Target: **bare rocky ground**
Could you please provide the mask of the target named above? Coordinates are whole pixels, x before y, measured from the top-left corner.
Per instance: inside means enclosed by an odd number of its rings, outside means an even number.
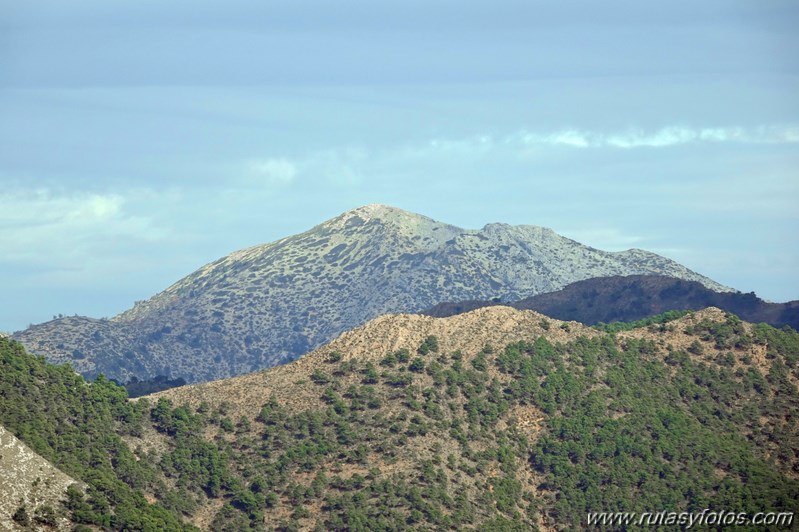
[[[62,516],[63,512],[60,502],[64,497],[67,487],[77,482],[53,466],[0,425],[0,530],[70,530],[70,522]],[[57,516],[55,527],[49,527],[37,522],[36,516],[41,515],[44,507],[51,507]],[[26,528],[19,525],[11,518],[20,506],[24,506],[31,520],[30,526]]]

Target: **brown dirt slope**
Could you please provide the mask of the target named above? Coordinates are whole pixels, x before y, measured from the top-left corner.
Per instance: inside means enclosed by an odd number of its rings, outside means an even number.
[[[316,369],[325,368],[328,355],[334,352],[341,352],[344,361],[356,359],[363,363],[370,361],[376,363],[389,353],[405,348],[414,353],[416,348],[429,336],[437,336],[441,352],[449,353],[458,350],[472,355],[488,345],[500,348],[511,342],[531,341],[542,335],[552,342],[566,341],[581,336],[596,336],[600,333],[579,323],[553,320],[539,313],[497,306],[446,318],[407,314],[381,316],[360,327],[344,333],[329,343],[291,363],[267,370],[233,378],[170,389],[146,397],[152,401],[164,396],[177,404],[186,403],[196,406],[205,400],[213,405],[224,401],[233,405],[233,414],[255,417],[264,403],[273,395],[283,404],[307,406],[321,404],[318,390],[313,386],[302,385]]]

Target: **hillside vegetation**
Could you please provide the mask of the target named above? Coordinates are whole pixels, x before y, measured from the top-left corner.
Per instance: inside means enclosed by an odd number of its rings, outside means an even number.
[[[89,484],[85,498],[72,494],[72,518],[111,529],[125,518],[136,526],[181,527],[179,520],[212,530],[377,530],[479,528],[488,530],[573,529],[584,527],[587,511],[638,511],[723,509],[737,511],[799,511],[799,434],[795,417],[799,403],[799,333],[763,325],[753,326],[714,308],[613,335],[528,312],[494,308],[446,319],[417,316],[387,316],[351,332],[294,363],[257,374],[219,382],[173,389],[133,402],[124,401],[124,391],[105,379],[88,386],[65,367],[53,367],[2,339],[2,354],[0,422],[63,470]]]
[[[479,230],[466,230],[385,205],[369,205],[345,213],[300,234],[235,252],[206,265],[146,301],[107,321],[76,316],[59,318],[13,335],[31,351],[58,363],[69,363],[90,379],[100,373],[121,382],[152,379],[160,375],[189,382],[208,381],[246,373],[291,361],[348,330],[386,313],[418,312],[441,301],[496,298],[515,299],[558,289],[577,280],[609,275],[660,274],[694,280],[719,291],[728,289],[668,259],[642,250],[607,252],[585,246],[543,227],[490,224]]]
[[[101,377],[89,384],[68,366],[57,366],[46,363],[43,357],[28,356],[19,343],[0,337],[0,424],[49,462],[73,478],[88,484],[85,493],[73,485],[66,490],[66,507],[74,523],[98,525],[109,530],[129,529],[136,530],[181,529],[180,520],[176,514],[159,505],[149,505],[144,495],[144,489],[168,501],[175,491],[168,489],[156,464],[134,454],[122,438],[141,431],[150,414],[146,403],[130,403],[124,389]],[[2,470],[20,467],[20,462],[0,463]]]

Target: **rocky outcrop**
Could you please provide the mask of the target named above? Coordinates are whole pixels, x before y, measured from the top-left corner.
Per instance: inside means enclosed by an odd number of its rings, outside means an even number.
[[[63,516],[64,512],[60,502],[64,499],[67,487],[77,482],[62,472],[32,450],[2,426],[0,426],[0,530],[71,530],[70,522]],[[28,519],[28,526],[21,525],[23,513]]]

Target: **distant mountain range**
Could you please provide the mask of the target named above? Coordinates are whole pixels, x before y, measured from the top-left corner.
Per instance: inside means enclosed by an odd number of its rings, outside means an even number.
[[[710,289],[699,282],[658,275],[632,275],[591,278],[573,283],[560,290],[536,295],[512,302],[503,302],[496,300],[475,300],[439,303],[421,314],[438,317],[450,316],[493,305],[503,305],[525,310],[534,310],[561,320],[573,320],[587,324],[635,321],[671,310],[697,310],[712,306],[737,315],[747,321],[755,323],[764,322],[776,327],[787,325],[799,330],[799,301],[780,303],[765,302],[753,293],[719,292]]]
[[[662,256],[636,249],[619,252],[607,252],[588,247],[542,227],[490,224],[479,230],[467,230],[388,206],[370,205],[347,212],[304,233],[233,253],[205,266],[146,301],[107,321],[78,316],[62,318],[34,326],[13,336],[30,350],[58,363],[68,362],[87,377],[102,373],[117,380],[148,379],[161,375],[196,382],[232,376],[288,362],[355,326],[385,313],[418,312],[443,301],[500,299],[508,301],[556,290],[576,281],[602,276],[656,274],[696,281],[715,291],[731,290]]]

